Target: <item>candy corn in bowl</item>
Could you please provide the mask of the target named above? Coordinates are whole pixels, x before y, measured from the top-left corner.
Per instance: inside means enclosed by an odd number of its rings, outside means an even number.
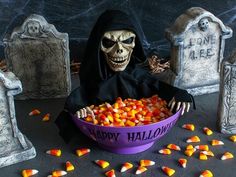
[[[167,133],[175,124],[181,114],[181,110],[175,113],[171,113],[167,106],[167,103],[156,95],[149,98],[143,98],[139,100],[133,99],[128,98],[123,100],[118,97],[114,104],[106,103],[96,106],[90,106],[95,116],[95,118],[90,115],[83,119],[79,119],[76,115],[72,116],[72,119],[83,133],[98,143],[100,147],[114,153],[123,154],[133,154],[141,152],[146,150],[152,146],[156,141]]]

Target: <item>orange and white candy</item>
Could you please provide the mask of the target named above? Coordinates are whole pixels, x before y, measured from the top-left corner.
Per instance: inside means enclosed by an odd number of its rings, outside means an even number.
[[[67,161],[66,164],[66,171],[68,172],[69,171],[73,171],[74,169],[74,165],[69,161]]]
[[[181,157],[178,161],[180,165],[184,168],[186,168],[187,163],[187,159],[182,158]]]
[[[206,135],[208,135],[208,136],[213,134],[213,131],[207,127],[204,127],[203,130]]]
[[[25,177],[29,177],[34,175],[38,173],[39,171],[35,169],[26,169],[22,171],[22,176]]]
[[[105,168],[109,166],[110,165],[109,162],[108,162],[104,160],[95,160],[95,163],[101,167],[101,168]]]
[[[174,144],[168,144],[167,147],[168,148],[172,150],[180,151],[181,149],[178,145]]]
[[[90,149],[88,148],[80,148],[82,149],[78,149],[77,148],[76,153],[79,157],[89,153],[90,151]]]
[[[62,176],[67,175],[67,172],[62,170],[56,170],[52,172],[52,176],[57,176],[58,177]]]
[[[192,124],[186,124],[182,125],[182,128],[192,131],[196,130],[195,129],[195,126]]]
[[[200,160],[207,160],[208,159],[207,155],[204,154],[200,152],[199,157]]]
[[[124,172],[132,168],[133,168],[133,164],[129,163],[130,162],[125,162],[122,166],[120,171],[123,172]]]
[[[168,176],[172,176],[175,172],[175,170],[166,166],[162,166],[161,168],[163,172],[165,172]]]
[[[140,160],[140,166],[144,166],[145,167],[155,165],[155,162],[150,160]]]
[[[212,156],[213,158],[214,154],[212,151],[208,150],[209,151],[201,151],[200,153],[204,154],[208,156]]]
[[[219,140],[215,140],[215,139],[211,141],[211,145],[214,146],[223,145],[225,144],[221,141]]]
[[[158,151],[160,154],[168,155],[171,154],[171,150],[166,148],[167,149],[162,149]]]
[[[211,171],[209,170],[204,170],[199,177],[213,177],[213,175]]]
[[[228,138],[233,142],[236,142],[236,135],[233,135]]]
[[[41,112],[37,109],[32,110],[29,114],[29,116],[39,115]]]
[[[106,172],[105,173],[106,176],[109,177],[116,177],[115,172],[115,171],[116,170],[112,169]]]
[[[198,145],[194,147],[196,148],[195,149],[204,151],[208,151],[209,149],[208,145]]]
[[[43,120],[45,122],[50,120],[50,114],[48,113],[42,118],[42,122]]]
[[[193,149],[194,149],[193,145],[190,144],[186,146],[186,150]]]
[[[234,155],[233,154],[229,152],[226,152],[222,155],[221,160],[225,160],[234,158]]]
[[[57,156],[57,157],[61,156],[61,152],[62,153],[60,149],[49,149],[51,150],[47,150],[46,153],[49,154],[53,156]]]
[[[147,168],[143,166],[139,166],[136,171],[135,174],[141,174],[147,170]]]
[[[191,143],[200,142],[200,138],[197,136],[193,136],[189,138],[185,141],[188,143]]]
[[[193,148],[191,149],[186,149],[184,153],[186,154],[184,155],[191,156],[192,156],[196,150],[197,149]]]

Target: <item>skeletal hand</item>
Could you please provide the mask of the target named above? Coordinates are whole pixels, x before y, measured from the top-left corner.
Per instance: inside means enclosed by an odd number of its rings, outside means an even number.
[[[80,118],[84,118],[88,116],[88,115],[92,115],[91,116],[94,121],[95,117],[95,116],[91,108],[87,106],[88,107],[83,108],[76,112],[77,117]]]
[[[173,97],[169,103],[168,106],[169,106],[171,111],[173,111],[174,107],[176,107],[175,111],[178,111],[182,106],[182,110],[181,114],[182,116],[185,112],[189,112],[190,106],[190,102],[176,102],[175,97]]]

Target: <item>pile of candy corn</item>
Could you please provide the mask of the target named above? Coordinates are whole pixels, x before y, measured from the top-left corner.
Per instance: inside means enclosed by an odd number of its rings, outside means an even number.
[[[115,102],[114,104],[106,103],[96,106],[93,105],[89,107],[93,110],[95,116],[95,120],[93,119],[91,115],[89,115],[84,119],[87,121],[96,124],[104,126],[117,126],[121,127],[128,126],[133,126],[144,125],[158,122],[171,116],[172,115],[171,111],[167,108],[167,102],[156,95],[152,95],[154,96],[147,98],[143,98],[139,100],[129,98],[122,100],[122,98],[118,97]]]

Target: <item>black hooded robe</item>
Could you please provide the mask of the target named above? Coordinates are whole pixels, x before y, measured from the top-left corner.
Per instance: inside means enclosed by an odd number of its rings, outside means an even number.
[[[80,86],[72,92],[68,97],[65,104],[65,109],[61,112],[56,121],[56,123],[60,130],[60,134],[67,143],[73,135],[76,129],[75,125],[71,119],[69,114],[75,114],[80,109],[92,104],[97,105],[106,102],[113,103],[117,97],[121,97],[122,99],[131,98],[139,99],[145,97],[149,97],[155,94],[157,94],[168,102],[175,96],[176,101],[187,102],[192,102],[192,97],[185,91],[159,81],[158,80],[155,75],[151,75],[147,67],[144,66],[146,59],[145,53],[143,49],[142,42],[144,38],[143,32],[139,24],[134,19],[123,12],[118,10],[107,10],[99,17],[92,31],[88,40],[83,61],[82,62],[80,72]],[[105,57],[100,48],[102,38],[105,32],[114,30],[130,30],[136,34],[135,41],[135,46],[129,63],[125,70],[120,72],[115,72],[109,68],[106,62]]]

